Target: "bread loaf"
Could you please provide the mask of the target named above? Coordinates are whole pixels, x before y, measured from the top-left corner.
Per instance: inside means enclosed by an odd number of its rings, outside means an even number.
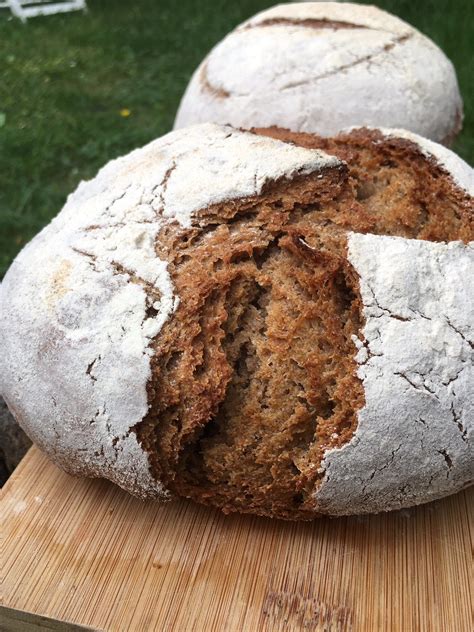
[[[350,125],[402,127],[441,143],[449,144],[460,129],[462,121],[462,104],[454,68],[442,51],[430,40],[405,22],[373,6],[332,2],[304,2],[278,5],[255,16],[239,26],[214,47],[195,72],[184,94],[175,122],[175,128],[209,121],[247,128],[254,126],[280,126],[296,131],[313,132],[329,136]]]
[[[181,495],[229,511],[240,511],[290,519],[381,511],[416,505],[460,490],[473,480],[474,363],[474,274],[473,173],[469,166],[445,148],[402,131],[356,129],[332,139],[274,129],[245,132],[214,125],[202,125],[172,133],[111,163],[69,197],[64,209],[16,258],[2,284],[0,333],[5,350],[0,369],[1,391],[14,415],[33,440],[63,469],[76,475],[108,478],[138,497],[161,499]]]

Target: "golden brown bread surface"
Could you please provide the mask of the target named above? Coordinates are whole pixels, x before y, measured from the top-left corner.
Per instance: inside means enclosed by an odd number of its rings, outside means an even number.
[[[228,202],[208,208],[201,216],[200,226],[187,229],[169,223],[158,236],[157,250],[164,255],[181,303],[173,319],[166,323],[154,344],[151,381],[148,388],[150,413],[135,429],[142,446],[149,452],[154,473],[171,491],[229,511],[250,512],[292,519],[310,518],[318,511],[313,497],[320,476],[319,465],[325,450],[345,444],[356,430],[358,410],[364,406],[364,391],[356,373],[354,338],[363,326],[358,278],[346,257],[347,231],[381,234],[437,241],[470,240],[474,237],[471,202],[434,161],[426,160],[411,142],[400,139],[384,139],[375,131],[361,130],[332,139],[271,129],[255,132],[335,154],[350,165],[326,169],[322,174],[270,184],[259,198]]]

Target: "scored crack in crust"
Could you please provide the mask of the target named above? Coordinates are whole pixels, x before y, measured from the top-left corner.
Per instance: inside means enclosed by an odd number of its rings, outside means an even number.
[[[358,130],[331,140],[273,129],[255,131],[310,148],[321,148],[347,161],[351,169],[269,188],[259,200],[211,208],[201,215],[200,225],[185,233],[170,226],[159,236],[158,249],[172,254],[169,269],[182,301],[176,319],[168,323],[155,343],[149,416],[137,428],[138,437],[152,454],[154,471],[173,492],[231,511],[251,512],[294,519],[312,518],[317,511],[336,512],[371,511],[420,501],[418,490],[411,494],[406,478],[423,486],[420,473],[400,474],[401,485],[393,489],[393,499],[359,485],[363,496],[346,487],[337,506],[325,497],[338,497],[332,486],[325,496],[316,493],[324,476],[323,455],[350,442],[358,425],[357,414],[365,406],[365,393],[354,355],[354,341],[366,354],[371,352],[362,335],[364,298],[360,288],[360,270],[355,269],[348,254],[347,231],[397,236],[434,241],[473,239],[472,199],[454,185],[435,159],[427,159],[411,139],[387,139],[378,131]],[[370,482],[377,467],[377,459],[365,457]],[[424,497],[437,496],[444,487],[439,484],[423,491]],[[377,455],[381,468],[385,462],[383,452]],[[402,249],[411,250],[404,240]]]
[[[226,502],[242,510],[263,510],[271,503],[273,513],[290,513],[305,487],[310,487],[316,475],[313,465],[302,475],[295,463],[314,460],[324,445],[338,445],[332,436],[339,429],[338,441],[350,438],[354,421],[353,411],[363,403],[363,394],[353,366],[354,347],[351,338],[360,326],[353,288],[357,286],[357,279],[342,257],[345,240],[344,232],[318,236],[311,219],[319,214],[328,218],[337,213],[335,198],[341,203],[346,197],[348,213],[352,209],[340,167],[314,178],[271,186],[260,200],[209,209],[198,226],[184,233],[169,225],[159,237],[159,251],[170,252],[169,270],[181,301],[175,319],[166,324],[156,342],[150,388],[151,404],[149,417],[136,428],[140,439],[153,455],[158,474],[174,492],[186,495],[209,494],[218,505]],[[314,441],[315,419],[320,417],[319,434],[328,436],[308,454],[307,445]],[[208,486],[206,461],[214,460],[213,483]],[[347,331],[339,327],[338,316],[347,312]],[[347,355],[337,366],[325,367],[337,355]],[[307,348],[308,341],[315,345],[313,352]],[[336,221],[346,223],[342,212]],[[356,225],[364,228],[364,217]],[[349,397],[351,384],[355,395]]]
[[[5,279],[1,294],[6,359],[0,370],[2,391],[15,415],[36,442],[63,468],[75,474],[106,477],[142,498],[165,498],[174,493],[229,511],[247,512],[290,519],[308,519],[320,514],[360,513],[409,506],[459,490],[472,480],[474,296],[465,282],[474,269],[472,170],[451,152],[404,132],[358,129],[331,139],[274,129],[245,132],[207,124],[171,134],[105,167],[96,179],[81,186],[58,217],[20,255]]]
[[[375,31],[385,36],[370,52],[366,50],[359,54],[353,55],[347,62],[332,64],[324,72],[315,74],[309,73],[302,79],[298,81],[294,80],[279,88],[283,90],[293,88],[306,83],[311,83],[364,63],[370,63],[373,58],[388,52],[395,46],[404,42],[417,33],[412,27],[397,18],[372,7],[364,8],[359,5],[341,8],[332,4],[328,6],[324,3],[301,7],[294,5],[287,6],[281,5],[261,13],[240,25],[234,32],[238,35],[242,32],[263,29],[267,27],[288,27],[302,29],[311,29],[317,31],[366,30]],[[210,82],[208,69],[209,55],[200,70],[200,78],[204,89],[208,90],[216,96],[223,98],[234,96],[249,96],[252,92],[235,91],[229,92],[221,86],[217,87]]]
[[[22,250],[5,276],[0,291],[0,328],[4,352],[0,368],[0,390],[15,416],[34,441],[59,465],[72,474],[106,477],[140,497],[166,498],[169,494],[160,481],[150,474],[147,454],[140,445],[133,429],[148,411],[147,383],[151,376],[151,342],[180,305],[164,254],[156,253],[157,234],[169,223],[184,229],[191,226],[200,209],[227,200],[257,197],[267,182],[320,172],[324,168],[340,168],[339,159],[217,125],[205,125],[167,135],[106,165],[92,181],[80,184],[57,217]]]
[[[280,126],[296,131],[312,132],[330,136],[350,125],[390,126],[404,128],[449,145],[462,127],[462,102],[454,67],[446,56],[430,39],[402,20],[376,7],[350,3],[324,2],[306,2],[279,5],[259,13],[234,29],[213,48],[195,71],[182,98],[174,124],[175,129],[206,121],[228,124],[241,128]],[[430,74],[424,71],[429,64]]]

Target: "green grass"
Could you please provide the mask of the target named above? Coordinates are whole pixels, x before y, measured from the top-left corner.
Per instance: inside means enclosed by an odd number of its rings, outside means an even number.
[[[208,0],[197,3],[186,0],[142,0],[132,3],[115,0],[88,0],[89,12],[31,19],[26,26],[8,17],[6,10],[0,16],[0,278],[19,249],[59,211],[67,195],[81,179],[89,178],[107,161],[168,131],[171,127],[179,99],[193,70],[210,48],[243,19],[275,3],[253,0],[234,2]],[[474,16],[472,0],[384,0],[379,5],[407,20],[427,34],[443,48],[456,66],[465,102],[465,125],[455,148],[468,162],[474,163],[474,88],[470,75],[473,65],[472,27]],[[121,109],[130,109],[130,117],[120,116]]]

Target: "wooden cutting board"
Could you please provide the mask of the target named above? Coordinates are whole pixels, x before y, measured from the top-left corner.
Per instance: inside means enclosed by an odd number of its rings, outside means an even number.
[[[338,631],[472,632],[472,550],[474,494],[472,488],[453,497],[412,510],[362,518],[322,519],[309,523],[292,523],[247,516],[227,516],[182,500],[164,505],[140,502],[105,481],[75,479],[61,472],[33,447],[3,489],[2,509],[4,542],[2,557],[4,607],[0,609],[0,630],[78,630],[61,622],[67,621],[101,630],[205,632],[248,631]]]

